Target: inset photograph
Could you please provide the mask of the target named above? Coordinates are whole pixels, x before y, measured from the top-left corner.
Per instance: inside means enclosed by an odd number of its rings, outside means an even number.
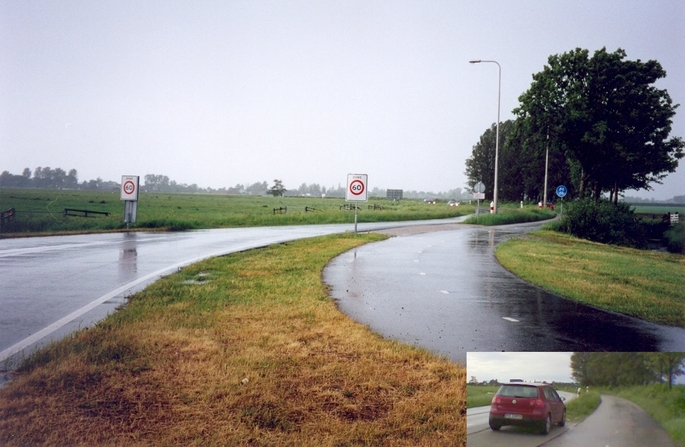
[[[685,408],[685,353],[679,352],[468,352],[467,357],[467,447],[509,446],[524,447],[566,447],[592,445],[634,447],[649,445],[672,447],[682,446],[685,441],[684,431],[685,423],[681,416]]]

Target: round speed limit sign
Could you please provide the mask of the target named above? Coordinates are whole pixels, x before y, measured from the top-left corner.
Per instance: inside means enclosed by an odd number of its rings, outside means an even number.
[[[365,190],[365,188],[364,183],[360,180],[354,180],[350,185],[350,193],[356,196],[358,196],[362,194]]]
[[[135,184],[131,181],[126,181],[128,182],[124,183],[123,188],[125,194],[132,195],[135,191]]]

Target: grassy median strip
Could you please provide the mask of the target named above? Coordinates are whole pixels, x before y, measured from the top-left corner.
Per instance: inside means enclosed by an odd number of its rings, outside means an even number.
[[[489,226],[540,221],[554,218],[556,213],[548,209],[539,209],[535,206],[526,206],[525,208],[513,207],[511,205],[499,207],[497,214],[490,214],[486,211],[481,214],[470,216],[463,222],[469,224],[473,224]]]
[[[340,312],[321,281],[321,270],[332,257],[361,244],[379,240],[384,236],[346,234],[303,240],[203,261],[161,280],[131,298],[128,304],[99,324],[52,345],[28,359],[10,384],[0,391],[0,445],[231,445],[292,446],[465,446],[465,368],[426,351],[381,338]]]
[[[496,249],[496,257],[503,266],[525,280],[558,294],[596,307],[632,316],[656,323],[680,327],[685,327],[685,289],[682,282],[685,277],[685,256],[612,246],[590,242],[552,231],[538,231],[500,244]]]
[[[600,393],[593,391],[581,393],[578,397],[566,403],[567,413],[567,417],[569,421],[577,423],[582,421],[596,410],[601,401]]]

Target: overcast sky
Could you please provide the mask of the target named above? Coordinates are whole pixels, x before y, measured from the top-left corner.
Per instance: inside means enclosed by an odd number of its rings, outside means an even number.
[[[541,71],[549,56],[580,48],[591,50],[624,48],[630,60],[658,59],[669,76],[656,85],[669,91],[674,103],[685,104],[685,2],[681,0],[639,0],[357,1],[106,1],[0,1],[0,170],[20,174],[25,167],[76,168],[81,181],[97,178],[120,181],[122,175],[163,174],[178,182],[213,188],[280,179],[291,190],[306,182],[330,186],[345,185],[347,173],[367,173],[369,187],[441,192],[466,185],[465,162],[480,136],[497,118],[498,68],[494,63],[468,64],[469,59],[497,60],[502,67],[501,120],[511,119],[520,95],[531,86],[532,74]],[[685,194],[685,165],[652,191],[627,195],[663,199]],[[673,135],[685,137],[685,108],[675,116]]]
[[[478,382],[488,381],[495,379],[501,383],[506,382],[513,378],[520,378],[526,381],[573,382],[571,375],[570,358],[572,353],[558,352],[467,352],[467,380],[471,380],[474,375]]]

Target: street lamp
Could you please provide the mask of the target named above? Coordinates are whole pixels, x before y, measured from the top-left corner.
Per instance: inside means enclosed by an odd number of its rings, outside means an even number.
[[[494,210],[493,208],[494,213],[497,213],[498,199],[498,158],[499,136],[500,110],[501,84],[501,67],[499,63],[493,60],[472,60],[468,62],[473,64],[480,63],[493,63],[497,64],[498,68],[498,109],[496,127],[496,147],[495,162],[494,185],[494,192],[493,196]]]

